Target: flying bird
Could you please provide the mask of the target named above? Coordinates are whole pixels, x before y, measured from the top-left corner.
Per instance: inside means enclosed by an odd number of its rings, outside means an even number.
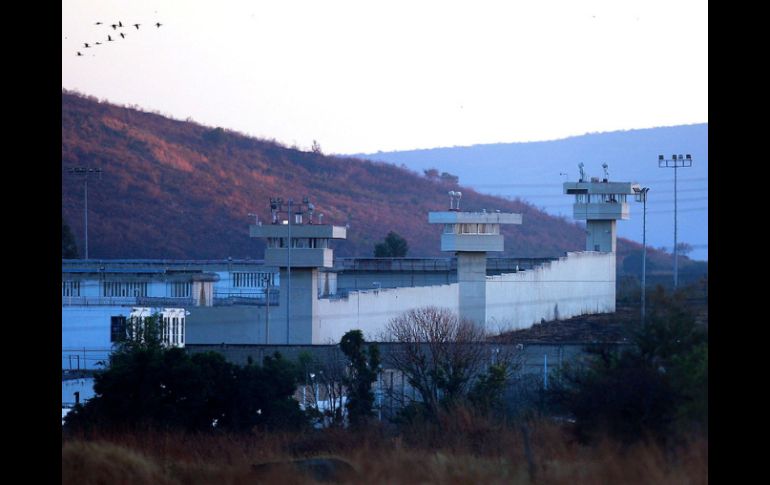
[[[95,42],[95,45],[101,45],[101,43],[99,42]]]
[[[113,41],[113,38],[112,40],[111,36],[108,35],[108,41]]]
[[[136,23],[138,24],[133,24],[133,26],[135,26],[138,31],[139,27],[141,24]]]
[[[82,56],[82,53],[78,51],[77,52],[77,56]]]
[[[158,29],[162,24],[158,22],[155,24]]]
[[[90,48],[90,45],[88,43],[84,43],[85,48]]]
[[[111,27],[115,30],[117,28],[117,24],[111,24]]]
[[[121,32],[120,35],[122,38],[125,38],[125,34]]]
[[[102,25],[103,23],[99,21],[100,22],[96,22],[95,25]]]
[[[119,21],[118,26],[122,28],[123,26],[121,21]]]

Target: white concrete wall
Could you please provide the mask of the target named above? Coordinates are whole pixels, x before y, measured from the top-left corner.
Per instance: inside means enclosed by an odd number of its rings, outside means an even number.
[[[615,271],[616,253],[577,252],[530,270],[509,274],[487,277],[487,330],[491,332],[527,328],[541,320],[564,319],[583,314],[611,312],[615,311]]]
[[[149,281],[147,287],[147,297],[167,297],[167,283],[164,281]]]
[[[62,308],[62,348],[111,349],[110,336],[110,317],[121,315],[128,317],[131,311],[131,307],[113,306],[67,306]]]
[[[81,280],[80,285],[80,295],[83,297],[101,297],[101,289],[99,280],[91,279],[86,280]],[[66,296],[62,298],[66,300]]]
[[[615,253],[577,252],[527,271],[486,277],[486,331],[493,333],[530,327],[541,320],[564,319],[583,314],[615,312]],[[459,285],[455,283],[447,285],[356,291],[351,292],[345,299],[319,299],[313,325],[313,344],[338,343],[343,334],[352,329],[362,329],[367,340],[378,340],[388,321],[408,310],[429,305],[447,308],[455,313],[459,312]]]
[[[360,291],[351,291],[346,299],[318,299],[317,311],[314,323],[312,344],[338,343],[343,335],[348,331],[354,329],[362,330],[366,340],[378,340],[388,321],[408,310],[429,305],[447,308],[453,312],[458,312],[458,283],[446,285]]]
[[[76,362],[79,361],[79,368],[94,369],[97,361],[107,359],[112,347],[110,340],[110,317],[121,315],[128,317],[131,311],[131,307],[114,306],[63,306],[62,311],[62,369],[76,368]],[[76,361],[74,356],[78,356]]]

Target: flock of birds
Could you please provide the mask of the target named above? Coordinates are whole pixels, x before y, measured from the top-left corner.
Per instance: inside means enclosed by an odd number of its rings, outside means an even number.
[[[116,23],[110,24],[107,26],[111,27],[116,34],[116,38],[113,38],[112,34],[108,34],[107,37],[106,42],[113,42],[117,40],[117,34],[124,40],[128,35],[124,32],[118,32],[118,29],[130,28],[132,25],[138,31],[142,24],[139,23],[123,25],[121,20]],[[96,41],[92,43],[84,43],[84,49],[102,45],[103,42]],[[160,28],[163,24],[157,22],[153,24],[156,28]],[[98,21],[93,25],[100,26],[106,25],[102,22]],[[77,51],[76,56],[81,56],[85,55],[81,51]]]

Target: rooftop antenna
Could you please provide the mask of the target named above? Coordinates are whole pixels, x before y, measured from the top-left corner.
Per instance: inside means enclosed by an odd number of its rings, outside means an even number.
[[[579,182],[583,182],[585,179],[584,163],[582,162],[581,161],[578,165],[580,176]]]
[[[307,206],[309,217],[309,224],[313,224],[313,218],[315,207],[310,201],[309,203],[308,201]]]
[[[272,224],[277,224],[278,222],[278,212],[280,208],[279,201],[279,199],[275,198],[270,198],[270,206],[271,210]]]
[[[602,165],[604,172],[604,182],[608,182],[609,177],[608,172],[608,165],[606,162],[602,164]]]

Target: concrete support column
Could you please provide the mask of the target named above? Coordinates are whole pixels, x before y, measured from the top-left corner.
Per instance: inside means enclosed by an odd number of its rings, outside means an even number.
[[[287,290],[286,282],[288,278],[287,268],[280,268],[280,279],[281,283],[279,305],[279,309],[271,308],[270,315],[270,329],[269,338],[271,343],[286,344],[287,326],[286,322],[287,314],[286,310],[287,305],[291,305],[290,312],[291,321],[288,330],[289,344],[312,344],[312,334],[314,310],[317,305],[318,285],[318,269],[312,268],[292,268],[291,275],[291,296]]]
[[[457,252],[457,270],[459,289],[459,314],[460,318],[471,320],[482,326],[486,324],[486,252]]]
[[[616,252],[616,220],[587,220],[586,225],[587,234],[586,241],[586,251],[612,252]]]

